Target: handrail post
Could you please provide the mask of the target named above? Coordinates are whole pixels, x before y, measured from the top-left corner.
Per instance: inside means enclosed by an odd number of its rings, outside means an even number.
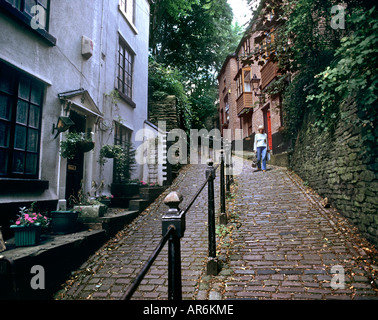
[[[233,158],[230,158],[230,145],[227,139],[225,142],[225,149],[224,147],[225,153],[226,171],[226,193],[229,194],[230,192],[230,160]]]
[[[225,176],[224,175],[224,153],[222,149],[220,152],[220,197],[221,207],[220,220],[220,224],[226,225],[227,223],[227,217],[225,199],[225,185],[224,180]]]
[[[213,166],[213,160],[209,159],[208,162],[208,166],[206,170],[206,179],[208,179],[208,225],[209,249],[209,253],[207,265],[207,275],[217,275],[219,271],[219,265],[216,256],[216,245],[215,222],[215,215],[214,194],[214,190],[215,170]]]
[[[174,231],[170,235],[168,242],[168,300],[182,300],[181,262],[181,257],[180,240],[183,236],[186,228],[185,221],[185,213],[179,209],[179,205],[182,201],[183,198],[181,194],[177,192],[170,192],[164,200],[164,202],[169,208],[162,218],[162,229],[163,235],[166,234],[169,228],[174,228]]]

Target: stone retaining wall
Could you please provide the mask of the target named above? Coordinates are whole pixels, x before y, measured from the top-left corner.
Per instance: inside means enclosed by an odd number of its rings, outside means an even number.
[[[310,122],[306,121],[300,132],[291,158],[290,165],[294,171],[298,173],[305,182],[323,197],[327,197],[330,203],[353,222],[372,244],[378,245],[378,178],[377,147],[369,151],[362,142],[362,128],[355,125],[352,120],[356,118],[356,109],[353,103],[341,105],[341,112],[346,117],[338,123],[334,133],[320,132],[311,126]],[[377,142],[377,136],[374,141]]]

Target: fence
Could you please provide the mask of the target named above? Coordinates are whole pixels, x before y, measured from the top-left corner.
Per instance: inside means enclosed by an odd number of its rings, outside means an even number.
[[[233,181],[232,175],[231,152],[231,144],[225,144],[224,148],[226,152],[220,151],[220,163],[214,167],[212,159],[208,161],[208,165],[206,171],[206,178],[185,209],[181,210],[179,206],[183,199],[182,195],[175,191],[169,193],[164,202],[168,207],[167,213],[162,216],[162,238],[159,244],[155,249],[142,269],[121,299],[125,300],[129,300],[137,289],[139,285],[166,243],[168,242],[168,300],[182,300],[181,270],[181,255],[180,240],[184,235],[186,224],[186,215],[190,208],[206,186],[208,184],[208,237],[209,241],[207,271],[207,275],[217,275],[220,270],[216,255],[216,240],[214,182],[216,175],[216,171],[220,166],[220,216],[219,222],[222,224],[227,224],[227,217],[225,201],[226,196],[226,192],[230,192],[230,185]]]

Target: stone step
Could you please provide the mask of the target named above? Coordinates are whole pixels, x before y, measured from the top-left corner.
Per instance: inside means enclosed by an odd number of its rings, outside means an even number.
[[[129,205],[129,210],[132,211],[136,211],[141,212],[148,207],[151,202],[151,201],[143,199],[133,199],[135,200],[130,200]]]
[[[28,247],[22,247],[14,248],[14,238],[6,241],[7,246],[7,250],[1,253],[0,258],[0,299],[45,299],[49,297],[66,278],[72,270],[76,268],[87,259],[90,254],[104,243],[107,238],[104,230],[93,230],[91,231],[85,231],[63,235],[58,235],[42,234],[39,245]],[[38,282],[43,286],[43,290],[35,290],[31,286],[31,279],[36,276],[43,280]],[[13,265],[10,269],[6,261],[2,256],[13,261]],[[32,273],[32,266],[38,266],[38,274]],[[17,290],[11,290],[15,286]]]
[[[117,213],[107,213],[102,217],[79,217],[79,223],[82,223],[85,228],[89,228],[93,230],[104,230],[107,236],[111,237],[119,231],[122,230],[125,225],[130,223],[139,215],[140,211],[136,210],[130,210]]]

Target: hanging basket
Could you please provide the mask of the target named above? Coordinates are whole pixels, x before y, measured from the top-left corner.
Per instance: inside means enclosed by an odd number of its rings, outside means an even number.
[[[84,133],[71,133],[73,132],[66,134],[66,139],[63,141],[61,141],[60,152],[62,157],[69,159],[73,159],[77,153],[82,153],[87,152],[93,149],[94,147],[94,142],[89,139],[85,138],[85,137]]]
[[[106,158],[115,158],[116,155],[115,152],[108,150],[107,150],[103,152],[103,156]]]
[[[77,151],[85,153],[91,151],[94,147],[94,143],[95,142],[87,140],[89,141],[81,141],[77,143]]]

